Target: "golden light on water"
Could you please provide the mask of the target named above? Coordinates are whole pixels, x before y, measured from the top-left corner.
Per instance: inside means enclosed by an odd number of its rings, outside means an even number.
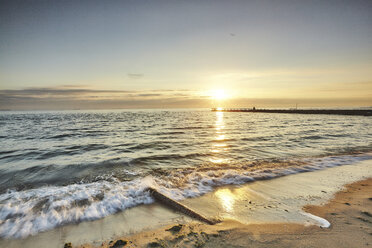
[[[235,188],[221,188],[215,191],[214,195],[218,200],[220,205],[226,213],[234,215],[242,206],[242,200],[251,199],[257,198],[257,197],[254,193],[250,193],[247,189],[248,188],[237,188],[233,187]]]
[[[216,120],[215,124],[216,134],[215,140],[217,141],[221,141],[225,140],[226,137],[224,129],[225,128],[224,121],[224,113],[222,112],[216,112]]]
[[[227,147],[227,144],[223,144],[225,143],[221,144],[213,144],[214,147]]]
[[[215,164],[222,164],[224,161],[225,163],[225,159],[219,158],[216,159],[212,158],[208,160],[211,160],[209,161]],[[215,149],[215,153],[217,153],[221,151],[219,151],[217,152]]]
[[[211,152],[215,154],[214,156],[209,159],[209,161],[215,164],[220,164],[226,162],[226,158],[221,158],[222,152],[226,150],[227,144],[224,142],[226,138],[226,133],[224,129],[225,128],[224,117],[224,113],[222,112],[216,112],[215,131],[216,136],[214,137]]]
[[[213,155],[209,160],[213,163],[219,165],[223,164],[228,162],[228,159],[224,158],[223,156],[225,152],[228,152],[228,144],[226,143],[229,135],[225,128],[226,123],[225,122],[224,117],[226,113],[222,112],[215,112],[216,117],[215,122],[215,135],[213,138],[213,142],[211,151]],[[225,188],[226,189],[219,189],[213,194],[218,198],[220,203],[222,207],[226,212],[231,213],[234,211],[234,206],[236,199],[241,193],[238,189],[233,192],[229,189]]]
[[[216,127],[224,127],[224,119],[223,121],[224,113],[222,112],[216,112],[216,117],[217,117],[216,121],[215,125],[216,123]]]
[[[226,212],[232,212],[234,208],[235,199],[235,195],[232,193],[230,189],[220,189],[215,192],[215,195],[219,200],[223,208]]]

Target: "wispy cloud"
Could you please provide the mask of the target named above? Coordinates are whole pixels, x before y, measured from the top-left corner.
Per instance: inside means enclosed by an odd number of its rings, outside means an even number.
[[[141,73],[128,73],[127,76],[132,79],[138,79],[143,77],[145,75]]]
[[[48,96],[52,95],[56,96],[67,95],[71,96],[75,95],[88,94],[114,93],[130,93],[130,91],[123,91],[101,90],[82,89],[70,88],[24,88],[26,89],[16,90],[0,90],[0,95],[24,96],[43,96],[48,95]]]
[[[215,107],[216,102],[206,95],[199,91],[167,89],[163,90],[107,90],[91,89],[82,86],[76,87],[65,86],[50,87],[28,88],[16,90],[0,90],[0,109],[23,110],[48,110],[71,109],[107,109],[130,108],[204,108]],[[317,106],[321,107],[328,106],[372,106],[371,94],[362,97],[358,96],[340,96],[330,98],[327,94],[314,97],[302,97],[295,94],[290,98],[283,98],[279,97],[267,98],[250,97],[240,98],[231,98],[221,103],[225,107],[293,107],[297,103],[303,107],[308,107]],[[345,85],[345,89],[349,89],[349,86]],[[369,85],[369,83],[360,83],[365,84]]]
[[[41,98],[45,97],[50,98],[57,97],[83,98],[87,96],[114,97],[156,97],[167,96],[167,97],[183,95],[191,95],[192,91],[176,90],[106,90],[82,88],[78,88],[66,86],[60,86],[56,87],[35,87],[16,90],[0,90],[0,97],[18,97]],[[188,93],[181,93],[186,92]]]
[[[46,109],[55,108],[59,109],[80,108],[139,108],[162,107],[166,107],[166,102],[177,105],[179,101],[198,99],[194,92],[189,90],[175,90],[171,89],[167,90],[104,90],[74,87],[70,87],[66,85],[54,87],[38,87],[15,90],[0,90],[0,109]]]

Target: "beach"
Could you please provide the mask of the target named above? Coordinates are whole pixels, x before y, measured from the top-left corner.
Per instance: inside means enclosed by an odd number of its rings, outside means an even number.
[[[72,247],[122,247],[113,245],[119,240],[119,244],[127,243],[128,247],[268,247],[320,247],[322,243],[333,247],[366,247],[371,243],[371,214],[372,160],[366,160],[355,164],[339,166],[315,171],[290,175],[268,180],[258,181],[242,185],[220,187],[213,191],[200,197],[187,199],[179,201],[209,218],[220,219],[221,223],[210,225],[203,223],[158,203],[136,207],[99,220],[64,226],[23,239],[11,239],[1,240],[0,247],[61,247],[70,243]],[[221,199],[221,193],[226,195]]]
[[[208,247],[212,248],[253,247],[356,248],[372,246],[372,19],[372,0],[344,1],[209,1],[140,1],[113,1],[3,0],[0,8],[0,248],[31,248]]]
[[[330,220],[303,210],[306,205],[323,205],[346,185],[372,177],[372,165],[370,117],[326,115],[297,115],[270,113],[245,113],[184,110],[134,111],[108,110],[104,111],[26,112],[8,112],[0,115],[0,119],[4,124],[0,128],[8,136],[0,136],[3,148],[0,154],[0,247],[16,248],[21,247],[62,247],[66,244],[76,247],[89,245],[94,247],[111,246],[110,241],[124,239],[132,241],[135,246],[146,246],[155,240],[134,237],[150,232],[156,232],[156,238],[170,239],[179,232],[197,228],[219,231],[219,229],[240,231],[252,228],[260,230],[269,224],[272,231],[279,232],[284,226],[288,235],[296,230],[320,226],[324,229],[333,228]],[[164,230],[174,227],[181,230],[176,233]],[[155,196],[154,191],[165,197],[165,201]],[[230,243],[237,239],[231,236],[226,238]],[[178,204],[182,206],[176,210],[170,207]],[[213,226],[205,223],[218,223]]]
[[[330,222],[331,226],[327,228],[322,227],[318,225],[304,225],[292,223],[277,223],[243,224],[235,220],[227,220],[215,225],[209,225],[200,223],[178,224],[173,224],[159,229],[143,232],[133,235],[102,243],[102,247],[122,247],[118,245],[126,243],[126,247],[325,247],[368,247],[372,245],[372,178],[370,178],[346,185],[324,204],[320,205],[305,205],[302,210],[325,219]],[[95,245],[85,244],[79,247],[95,247]]]
[[[102,243],[102,247],[279,247],[352,247],[370,247],[372,244],[372,200],[371,196],[372,188],[372,178],[347,185],[343,190],[338,192],[327,204],[320,206],[309,205],[304,207],[305,211],[326,219],[333,225],[329,228],[322,228],[318,226],[308,226],[297,224],[284,223],[278,224],[257,224],[245,225],[235,221],[225,221],[219,224],[213,226],[199,223],[171,225],[160,229],[140,233],[132,236],[124,237],[104,243]],[[79,247],[94,247],[94,245],[86,244]]]

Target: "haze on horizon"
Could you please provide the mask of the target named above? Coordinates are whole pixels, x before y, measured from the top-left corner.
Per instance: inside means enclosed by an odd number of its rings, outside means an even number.
[[[297,103],[302,107],[341,107],[372,106],[372,1],[273,1],[110,1],[9,1],[0,2],[0,109],[77,109],[140,108],[202,108],[220,105],[226,107],[292,107]],[[224,97],[216,97],[216,92],[224,92]]]

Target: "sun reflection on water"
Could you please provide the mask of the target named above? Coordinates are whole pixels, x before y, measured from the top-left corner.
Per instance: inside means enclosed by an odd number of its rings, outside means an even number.
[[[220,164],[224,162],[226,160],[222,158],[210,158],[212,159],[208,159],[213,163],[216,164]]]
[[[219,155],[220,156],[222,151],[226,150],[227,145],[224,141],[226,140],[226,136],[224,118],[224,113],[222,112],[216,112],[215,131],[216,136],[214,138],[214,142],[216,142],[212,144],[213,148],[212,147],[211,152],[215,154],[212,158],[208,159],[213,163],[216,164],[220,164],[226,162],[226,159],[220,157],[216,157]]]
[[[224,140],[225,139],[225,135],[218,135],[216,138],[216,140]]]
[[[233,215],[240,211],[242,206],[242,200],[253,199],[251,198],[258,197],[253,193],[247,192],[246,188],[220,188],[214,192],[214,196],[218,198],[220,204],[224,211],[230,215]]]
[[[231,191],[230,189],[219,189],[214,193],[217,198],[219,199],[222,206],[225,211],[230,213],[234,210],[235,196]]]
[[[214,147],[227,147],[227,144],[223,143],[221,144],[213,144]]]

